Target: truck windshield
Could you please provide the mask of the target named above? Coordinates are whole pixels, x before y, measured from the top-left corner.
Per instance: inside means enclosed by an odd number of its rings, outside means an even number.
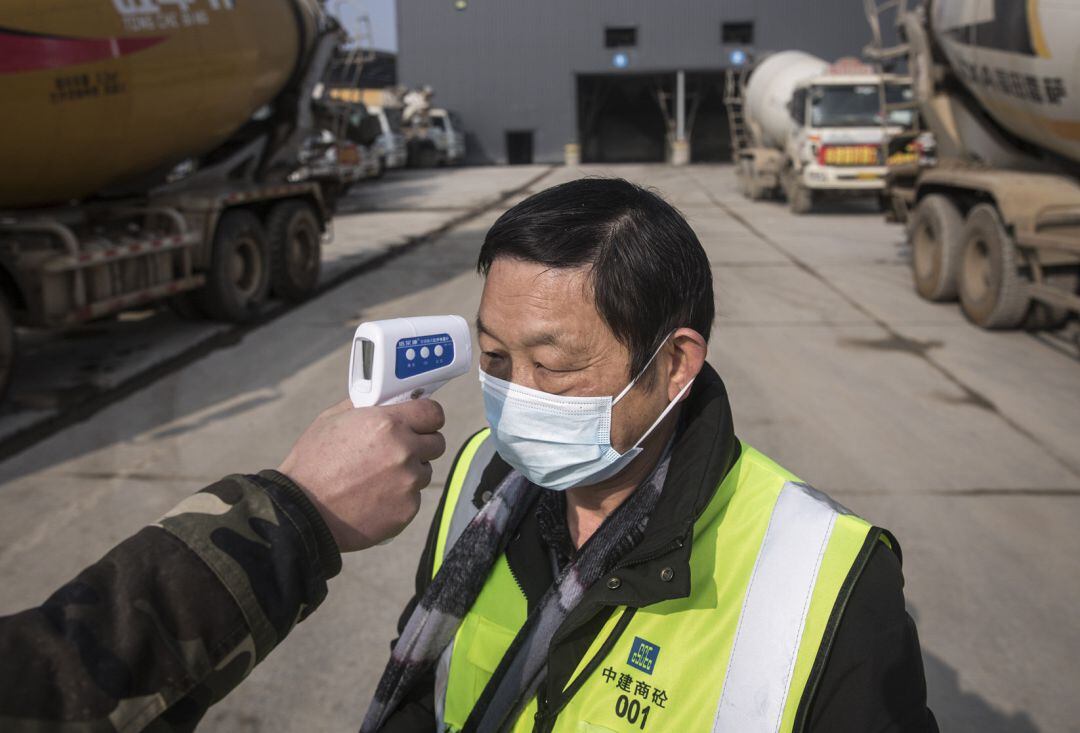
[[[446,130],[447,126],[446,124],[446,120],[443,116],[439,115],[433,115],[431,118],[432,125],[436,128],[442,130]]]
[[[813,90],[811,118],[813,127],[862,127],[877,126],[881,125],[879,92],[877,84],[867,84],[863,85],[824,85]]]

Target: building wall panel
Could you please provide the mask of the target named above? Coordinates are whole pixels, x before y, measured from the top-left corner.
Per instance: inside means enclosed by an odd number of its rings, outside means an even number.
[[[721,22],[751,20],[755,25],[755,51],[800,48],[828,59],[858,54],[870,35],[858,0],[585,0],[469,0],[467,10],[457,11],[452,0],[400,0],[398,7],[399,81],[410,86],[429,84],[436,88],[436,103],[459,111],[469,132],[473,161],[505,162],[505,131],[533,129],[537,162],[561,162],[565,143],[577,141],[576,76],[583,73],[617,73],[612,62],[615,51],[604,47],[605,26],[637,26],[638,46],[627,50],[629,65],[624,73],[724,68],[729,49],[721,45]]]

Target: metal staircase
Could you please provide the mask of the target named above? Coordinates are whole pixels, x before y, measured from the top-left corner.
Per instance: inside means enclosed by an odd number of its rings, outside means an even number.
[[[872,42],[864,48],[864,55],[873,65],[878,74],[893,74],[892,82],[912,84],[913,80],[911,76],[909,59],[911,47],[902,34],[900,22],[901,18],[912,9],[910,0],[864,0],[865,13],[872,32]],[[882,112],[882,126],[887,128],[891,111],[915,111],[915,129],[911,132],[916,136],[919,132],[919,105],[915,95],[908,101],[891,101],[887,98],[885,82],[883,78],[879,86],[879,95]],[[887,46],[883,30],[886,23],[897,30],[898,42]]]
[[[883,19],[891,19],[891,25],[897,28],[899,19],[910,10],[909,0],[864,0],[864,8],[872,33],[872,42],[864,48],[864,55],[873,62],[887,68],[891,67],[899,60],[906,62],[911,47],[902,38],[898,44],[886,46],[882,30],[883,24]]]
[[[747,126],[744,107],[744,99],[745,85],[749,72],[748,67],[735,67],[727,69],[725,75],[724,102],[728,117],[733,159],[737,161],[739,152],[753,145],[752,136]]]
[[[904,32],[903,19],[914,10],[914,2],[910,0],[864,0],[864,9],[872,34],[871,42],[864,49],[864,55],[880,75],[879,88],[879,103],[881,111],[882,141],[879,155],[881,164],[886,165],[886,193],[890,220],[905,220],[914,184],[920,168],[917,141],[923,130],[918,93],[914,88],[912,73],[912,48]],[[909,100],[894,100],[889,98],[885,74],[890,74],[890,83],[912,85],[913,94]],[[894,112],[912,111],[912,126],[898,134],[893,134],[889,122]],[[889,28],[895,29],[896,42],[887,39],[884,31]]]

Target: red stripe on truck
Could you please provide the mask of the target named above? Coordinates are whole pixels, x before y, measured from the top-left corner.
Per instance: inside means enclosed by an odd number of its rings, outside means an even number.
[[[168,39],[165,35],[140,38],[109,37],[103,38],[81,38],[39,34],[9,29],[0,29],[0,74],[15,74],[74,66],[127,56],[155,46]]]

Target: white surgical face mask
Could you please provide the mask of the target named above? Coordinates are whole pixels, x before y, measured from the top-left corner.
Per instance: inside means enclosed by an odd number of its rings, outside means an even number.
[[[642,452],[641,444],[670,412],[690,387],[693,380],[686,385],[631,448],[621,454],[612,447],[610,437],[612,407],[628,393],[640,378],[641,372],[615,397],[583,397],[556,395],[514,384],[487,374],[481,370],[480,375],[486,415],[499,456],[535,484],[552,490],[564,490],[577,486],[595,484],[619,473]],[[642,371],[647,370],[658,353],[658,348]]]

